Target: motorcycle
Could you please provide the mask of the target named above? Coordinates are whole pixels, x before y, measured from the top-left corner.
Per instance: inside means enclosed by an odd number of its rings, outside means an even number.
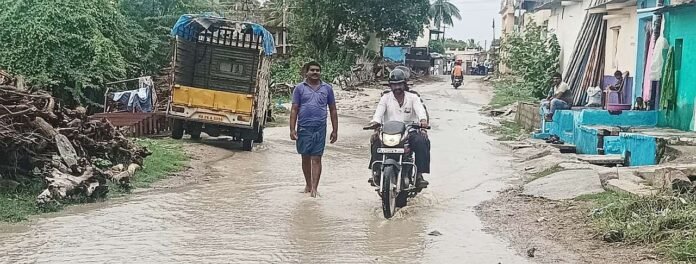
[[[382,200],[382,206],[384,217],[388,219],[394,216],[397,207],[403,207],[407,205],[408,198],[412,198],[422,191],[422,188],[416,187],[416,179],[417,167],[414,162],[413,153],[409,147],[408,139],[411,134],[416,133],[423,128],[418,124],[407,125],[406,123],[397,121],[390,121],[382,125],[378,124],[362,128],[365,130],[372,130],[376,129],[379,137],[379,145],[377,151],[378,156],[372,165],[374,186]]]
[[[460,87],[463,81],[463,78],[461,77],[456,77],[455,76],[453,85],[455,89],[458,89],[459,85]]]

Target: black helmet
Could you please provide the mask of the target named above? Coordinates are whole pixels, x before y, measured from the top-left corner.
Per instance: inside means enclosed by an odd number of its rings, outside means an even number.
[[[406,82],[406,75],[403,70],[397,69],[395,69],[391,71],[389,78],[389,83],[391,84],[402,83]]]
[[[394,68],[397,69],[398,69],[403,71],[405,75],[405,79],[408,81],[410,79],[410,75],[411,71],[408,67],[404,66],[398,66]]]

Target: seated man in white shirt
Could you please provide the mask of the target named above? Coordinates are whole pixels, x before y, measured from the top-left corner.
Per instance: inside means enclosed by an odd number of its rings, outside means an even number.
[[[393,70],[390,76],[389,81],[392,92],[384,95],[381,98],[369,127],[389,121],[401,121],[407,124],[418,123],[423,127],[428,127],[428,120],[425,109],[420,99],[416,94],[405,92],[406,83],[405,78],[405,74],[399,70]],[[423,188],[427,187],[428,182],[424,180],[422,174],[430,172],[430,143],[424,129],[409,136],[409,145],[415,156],[415,162],[417,169],[416,186]],[[378,144],[376,144],[379,139],[377,135],[373,135],[371,142],[371,146],[372,154],[370,164],[370,168],[377,155]],[[371,176],[369,182],[374,185],[374,180]]]
[[[555,73],[552,77],[552,87],[550,87],[548,95],[546,99],[541,101],[541,107],[549,111],[548,112],[545,117],[545,121],[549,122],[553,120],[553,116],[556,110],[562,110],[571,109],[572,95],[569,88],[568,84],[562,81],[562,77],[560,73]]]

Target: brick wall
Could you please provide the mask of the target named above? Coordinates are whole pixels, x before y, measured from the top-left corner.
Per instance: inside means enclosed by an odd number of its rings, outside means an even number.
[[[515,121],[519,124],[525,129],[531,131],[538,129],[540,129],[541,121],[541,116],[539,113],[539,105],[535,104],[528,103],[524,103],[520,102],[518,105],[517,110]]]

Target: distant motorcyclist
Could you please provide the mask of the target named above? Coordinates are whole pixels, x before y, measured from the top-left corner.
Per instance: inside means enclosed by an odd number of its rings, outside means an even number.
[[[452,85],[454,85],[454,82],[455,78],[463,78],[463,76],[464,70],[462,65],[462,61],[458,59],[455,63],[455,65],[452,71],[451,78]]]
[[[420,123],[421,127],[428,127],[428,118],[424,107],[419,97],[415,93],[406,92],[406,82],[405,73],[399,69],[395,69],[390,75],[389,82],[391,93],[387,93],[383,95],[378,105],[372,120],[368,127],[370,127],[390,121],[399,121],[407,124],[416,123]],[[422,188],[427,187],[429,183],[423,179],[422,173],[430,173],[430,142],[424,130],[421,130],[409,135],[409,145],[415,156],[415,163],[417,167],[416,186]],[[371,151],[370,170],[377,155],[377,149],[379,146],[379,138],[377,134],[374,134],[371,139]],[[375,185],[373,177],[370,177],[369,182],[373,185]]]

